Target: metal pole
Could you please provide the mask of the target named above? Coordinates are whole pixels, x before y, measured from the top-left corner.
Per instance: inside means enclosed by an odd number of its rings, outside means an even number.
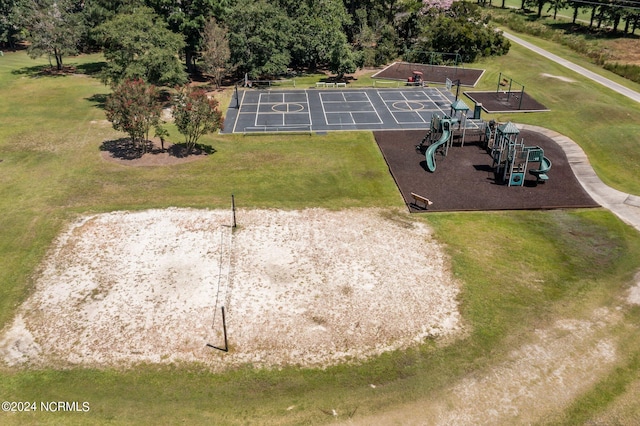
[[[236,218],[235,201],[233,193],[231,196],[232,200],[232,206],[233,224],[233,228],[236,228],[237,224],[236,222]]]
[[[226,352],[228,352],[228,342],[227,335],[226,322],[225,311],[224,306],[221,307],[222,313],[223,330],[224,338],[224,345],[225,343],[224,350]]]
[[[521,94],[519,103],[518,110],[522,109],[521,108],[522,100],[523,100],[524,90],[524,86],[522,86]]]

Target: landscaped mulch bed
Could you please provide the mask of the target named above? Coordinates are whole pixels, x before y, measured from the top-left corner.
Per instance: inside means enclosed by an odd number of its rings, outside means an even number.
[[[548,172],[549,180],[545,183],[537,184],[535,177],[527,173],[524,187],[509,187],[501,182],[492,169],[492,160],[480,139],[480,135],[465,138],[464,148],[457,142],[450,148],[446,157],[436,153],[436,170],[432,173],[427,171],[425,157],[417,148],[426,131],[384,131],[374,132],[375,138],[395,180],[405,200],[411,211],[426,211],[415,205],[411,192],[424,196],[433,202],[427,211],[502,210],[598,207],[577,180],[562,149],[551,139],[537,132],[522,130],[519,135],[519,139],[524,138],[525,146],[539,146],[544,149],[544,155],[552,161],[552,169]],[[529,169],[535,168],[535,162]]]
[[[464,95],[471,99],[476,104],[481,103],[483,110],[489,113],[520,112],[532,112],[549,111],[549,109],[525,92],[514,92],[508,93],[500,91],[498,92],[492,91],[490,92],[464,92]]]
[[[401,62],[397,62],[390,65],[381,71],[373,75],[373,78],[397,80],[406,81],[412,74],[413,70],[422,72],[424,81],[428,83],[441,84],[445,85],[447,77],[453,82],[459,79],[462,86],[474,87],[477,83],[485,70],[467,68],[420,64]]]

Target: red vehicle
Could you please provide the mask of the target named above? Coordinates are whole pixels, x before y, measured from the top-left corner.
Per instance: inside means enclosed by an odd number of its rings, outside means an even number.
[[[407,79],[408,84],[419,85],[423,84],[423,73],[419,71],[412,71],[412,76]]]

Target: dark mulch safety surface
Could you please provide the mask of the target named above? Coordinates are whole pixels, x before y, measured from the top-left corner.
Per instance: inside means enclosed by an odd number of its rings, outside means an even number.
[[[547,107],[537,101],[527,93],[515,92],[507,93],[502,91],[498,92],[493,91],[491,92],[464,92],[464,94],[476,104],[481,103],[483,110],[489,113],[520,112],[529,112],[550,111]]]
[[[424,81],[428,83],[441,84],[445,84],[448,77],[452,82],[459,79],[462,86],[467,86],[474,87],[482,76],[485,70],[468,68],[418,64],[402,62],[397,62],[390,65],[381,71],[371,77],[376,78],[406,81],[411,76],[413,70],[422,72]]]
[[[427,172],[425,156],[415,148],[424,135],[425,131],[382,131],[374,132],[375,138],[395,180],[407,204],[412,212],[425,210],[413,204],[412,191],[433,201],[428,211],[501,210],[540,209],[598,207],[576,179],[562,150],[552,139],[536,132],[522,130],[519,135],[525,142],[526,146],[539,146],[544,149],[544,155],[552,161],[552,169],[548,172],[549,180],[545,183],[536,185],[536,178],[527,172],[525,185],[520,187],[510,187],[502,183],[492,170],[492,159],[483,146],[479,135],[465,138],[465,144],[463,148],[456,140],[445,157],[436,153],[436,169],[434,173]],[[539,163],[535,163],[527,169],[535,168]]]

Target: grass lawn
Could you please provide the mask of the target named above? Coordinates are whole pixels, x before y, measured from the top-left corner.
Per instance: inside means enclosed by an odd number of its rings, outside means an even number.
[[[616,401],[626,398],[639,380],[640,334],[637,329],[640,311],[620,302],[640,262],[640,235],[608,212],[598,209],[573,211],[433,214],[420,216],[434,229],[435,237],[446,245],[454,275],[463,283],[461,307],[470,335],[446,347],[429,340],[412,350],[389,353],[358,365],[344,365],[323,369],[255,370],[249,367],[222,374],[213,374],[196,365],[142,366],[134,369],[0,370],[0,400],[19,401],[89,401],[89,413],[0,413],[1,424],[180,423],[235,424],[322,424],[334,420],[322,410],[371,415],[404,404],[436,397],[453,382],[505,360],[512,349],[531,340],[533,331],[561,318],[588,316],[595,308],[621,306],[622,321],[611,331],[620,356],[615,369],[563,411],[554,413],[557,422],[588,421],[606,414]],[[36,268],[55,235],[74,216],[91,212],[173,206],[227,207],[232,192],[240,206],[294,209],[309,207],[341,208],[402,206],[402,201],[373,138],[369,132],[338,132],[323,136],[208,136],[203,141],[217,151],[204,160],[168,167],[129,167],[103,161],[98,150],[102,141],[123,136],[110,128],[100,107],[108,89],[90,76],[40,77],[33,67],[45,64],[18,52],[0,57],[0,160],[0,260],[0,327],[10,320],[16,308],[30,293]],[[602,178],[619,187],[640,194],[634,167],[640,163],[638,106],[556,65],[542,61],[515,45],[510,55],[473,66],[488,68],[480,88],[494,89],[500,71],[525,84],[527,92],[552,109],[552,113],[503,115],[497,118],[550,127],[573,138],[584,147]],[[67,60],[92,69],[99,55]],[[575,84],[540,76],[540,72],[574,78]],[[172,142],[180,136],[170,127]]]

